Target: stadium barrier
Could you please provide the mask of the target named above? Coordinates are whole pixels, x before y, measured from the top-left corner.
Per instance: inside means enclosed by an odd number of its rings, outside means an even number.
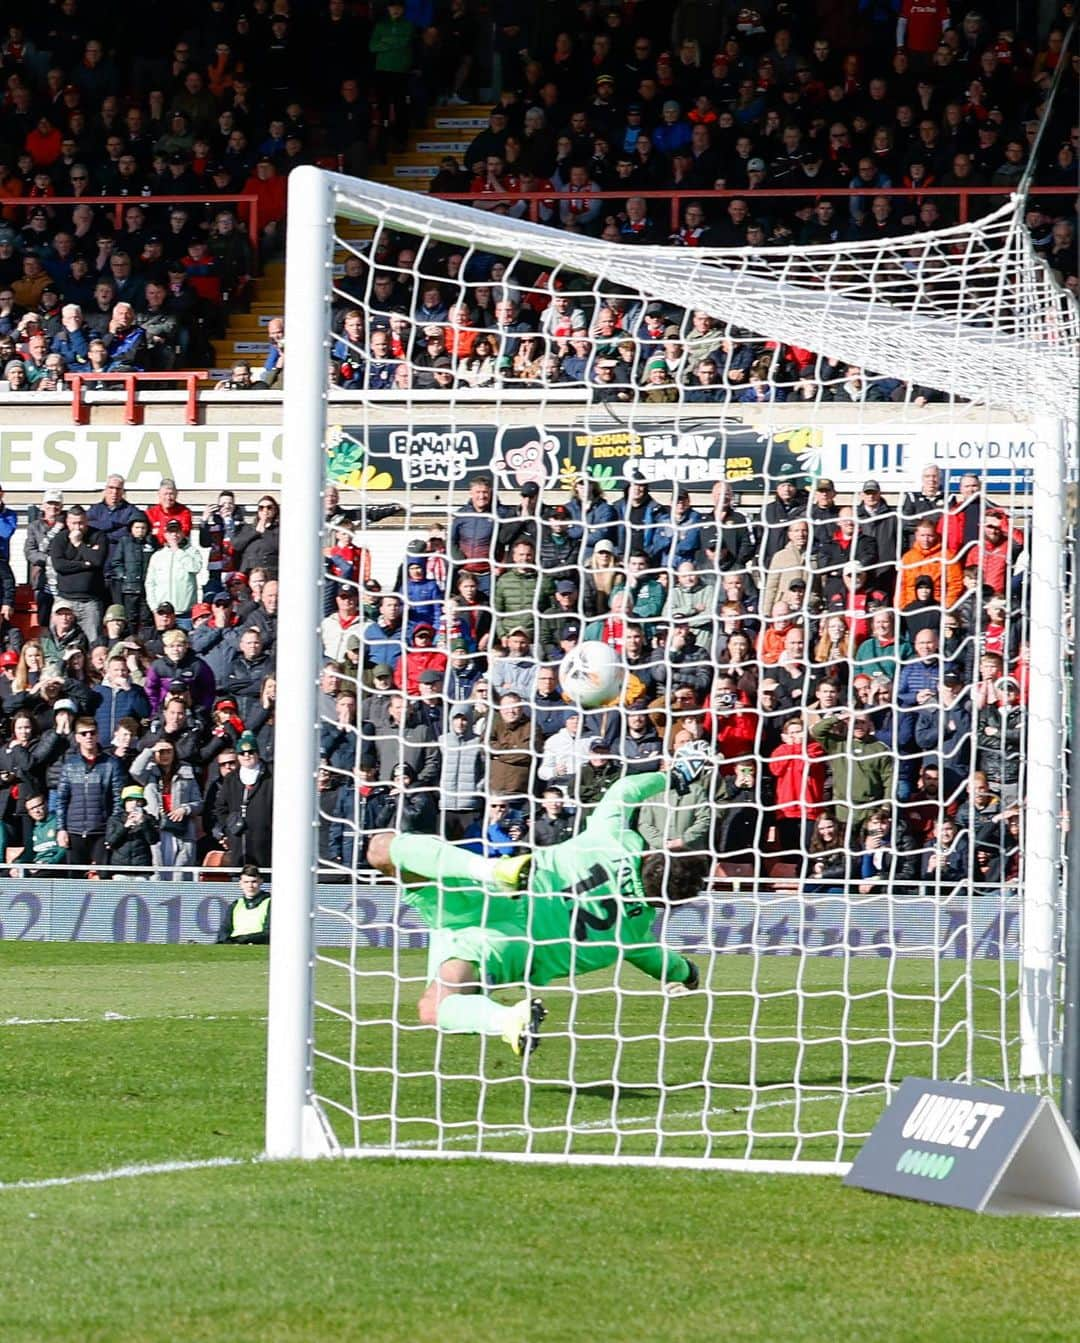
[[[170,205],[221,207],[227,205],[235,205],[252,245],[256,266],[258,261],[259,223],[259,197],[253,193],[235,192],[210,197],[200,194],[123,195],[82,196],[62,195],[43,197],[5,197],[2,208],[4,217],[43,204],[48,211],[59,207],[85,205],[96,211],[111,210],[113,226],[118,235],[122,233],[123,211],[129,206],[138,205],[147,210]]]
[[[585,193],[553,189],[533,192],[483,193],[440,193],[438,199],[482,206],[527,202],[527,217],[534,222],[544,222],[540,217],[541,205],[569,201],[624,202],[630,197],[666,202],[672,234],[680,228],[683,207],[690,202],[719,202],[739,199],[758,203],[761,209],[768,210],[770,202],[800,200],[811,206],[820,198],[838,201],[857,197],[867,199],[877,196],[908,199],[916,209],[923,201],[956,201],[956,223],[965,224],[971,219],[972,201],[986,200],[986,213],[1004,203],[1014,192],[1015,188],[1000,186],[960,188],[933,185],[927,188],[911,187],[857,187],[786,188],[766,186],[753,190],[677,190],[636,189]],[[1037,200],[1053,197],[1077,197],[1076,186],[1033,187],[1031,193]]]

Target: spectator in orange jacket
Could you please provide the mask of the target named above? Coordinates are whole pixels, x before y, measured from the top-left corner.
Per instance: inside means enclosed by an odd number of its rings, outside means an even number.
[[[963,596],[963,579],[961,565],[950,557],[933,523],[926,519],[919,522],[915,530],[914,545],[902,555],[900,585],[897,605],[901,610],[916,599],[915,584],[919,576],[928,576],[933,584],[933,598],[948,611]]]

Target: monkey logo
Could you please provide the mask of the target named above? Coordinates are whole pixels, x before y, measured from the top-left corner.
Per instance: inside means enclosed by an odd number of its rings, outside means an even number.
[[[491,468],[497,473],[501,485],[519,488],[531,482],[544,489],[556,483],[559,475],[558,465],[559,443],[555,435],[546,430],[535,427],[514,427],[500,429]]]

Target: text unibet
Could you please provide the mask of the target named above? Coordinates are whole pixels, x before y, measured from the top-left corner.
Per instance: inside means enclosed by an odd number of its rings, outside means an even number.
[[[933,1093],[923,1093],[913,1107],[903,1127],[903,1137],[939,1145],[973,1150],[978,1147],[992,1124],[1004,1111],[1003,1105],[946,1096]]]

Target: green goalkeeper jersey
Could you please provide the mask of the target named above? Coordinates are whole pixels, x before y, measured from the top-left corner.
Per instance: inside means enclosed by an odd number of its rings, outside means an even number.
[[[488,983],[526,982],[539,985],[609,967],[622,957],[656,979],[684,982],[691,972],[684,957],[657,945],[653,929],[657,912],[646,903],[641,878],[641,858],[647,844],[630,825],[633,810],[665,789],[667,775],[653,773],[631,776],[615,783],[595,810],[582,834],[561,844],[535,850],[530,872],[530,894],[519,899],[489,893],[470,881],[455,877],[411,889],[408,898],[431,928],[435,963],[454,956],[482,964]]]
[[[647,848],[645,841],[630,825],[633,810],[665,789],[668,778],[659,772],[628,776],[613,785],[597,807],[581,835],[564,843],[534,851],[530,877],[532,899],[525,901],[526,928],[533,947],[531,981],[538,984],[611,966],[620,955],[653,977],[684,981],[688,968],[684,958],[657,945],[653,929],[657,912],[646,903],[641,877],[641,857]]]

